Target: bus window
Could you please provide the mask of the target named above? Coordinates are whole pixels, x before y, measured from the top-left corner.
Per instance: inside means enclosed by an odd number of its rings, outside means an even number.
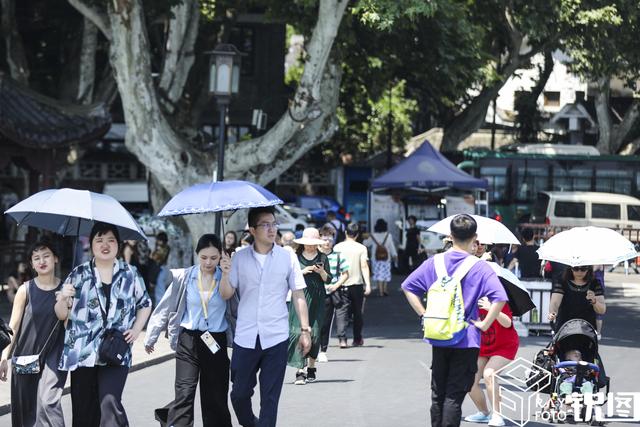
[[[606,170],[596,169],[596,191],[603,192],[607,192],[625,194],[631,194],[632,171],[626,170]]]
[[[627,208],[627,219],[631,221],[640,221],[640,206],[638,205],[628,205]]]
[[[620,219],[620,215],[621,213],[620,209],[620,205],[612,204],[592,203],[592,218],[607,219]]]
[[[480,167],[480,175],[487,180],[489,185],[488,189],[488,193],[490,196],[490,202],[506,201],[508,197],[506,193],[507,179],[507,167]]]
[[[526,166],[522,168],[518,168],[516,172],[517,176],[516,186],[517,190],[517,200],[531,200],[538,192],[547,190],[548,185],[547,168]]]
[[[553,185],[552,189],[555,191],[591,191],[591,180],[593,173],[593,169],[581,167],[582,168],[573,168],[568,170],[558,167],[553,167]]]
[[[536,201],[533,207],[531,219],[531,223],[545,223],[547,218],[547,212],[549,201],[549,195],[542,193],[538,193]]]
[[[585,218],[585,214],[586,210],[585,207],[585,203],[577,202],[570,202],[556,201],[554,213],[556,217],[581,218]]]

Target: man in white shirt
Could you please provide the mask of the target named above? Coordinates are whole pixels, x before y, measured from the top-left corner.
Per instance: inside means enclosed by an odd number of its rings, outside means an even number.
[[[341,288],[345,299],[349,302],[336,310],[337,331],[341,349],[347,347],[346,330],[350,312],[353,314],[353,346],[363,346],[362,332],[363,324],[363,312],[364,296],[368,296],[371,292],[370,273],[368,262],[368,252],[366,247],[356,241],[360,232],[359,225],[351,222],[346,229],[346,240],[334,246],[334,251],[341,254],[339,255],[345,259],[348,266],[348,278]]]
[[[304,294],[305,282],[297,260],[286,250],[274,244],[278,227],[272,207],[250,209],[248,219],[250,232],[255,239],[253,245],[236,253],[232,260],[228,284],[221,280],[221,293],[224,299],[238,292],[240,298],[231,365],[231,379],[232,383],[231,400],[237,417],[242,427],[276,427],[277,409],[286,367],[289,331],[286,298],[288,291],[292,292],[292,303],[298,315],[301,325],[300,345],[302,353],[306,354],[310,348],[310,331],[306,301]],[[259,418],[254,417],[251,401],[259,370],[261,406]]]

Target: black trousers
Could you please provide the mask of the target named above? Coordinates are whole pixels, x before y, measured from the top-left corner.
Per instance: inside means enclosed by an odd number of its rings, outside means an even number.
[[[234,343],[231,367],[231,379],[233,383],[231,394],[231,400],[240,425],[244,427],[276,427],[278,406],[286,368],[287,360],[288,339],[268,349],[262,349],[259,337],[257,337],[255,348],[251,349],[243,348]],[[256,374],[260,371],[259,377],[260,383],[260,408],[259,419],[253,414],[251,398],[257,383]]]
[[[229,359],[227,353],[226,332],[210,333],[221,348],[214,355],[200,337],[205,332],[182,329],[179,335],[176,356],[175,399],[169,406],[167,425],[172,426],[193,426],[194,420],[194,406],[196,389],[200,381],[200,396],[203,427],[232,427],[231,418],[228,406],[229,374]]]
[[[348,303],[343,295],[343,291],[341,287],[339,289],[330,294],[326,295],[325,300],[325,313],[324,320],[321,332],[321,351],[326,353],[328,346],[332,323],[335,313],[344,305]]]
[[[338,337],[341,339],[346,339],[346,330],[350,314],[353,313],[353,339],[356,341],[362,340],[363,317],[362,312],[364,297],[364,285],[360,284],[340,288],[339,291],[342,290],[342,296],[345,300],[343,305],[336,309],[337,331]]]
[[[97,366],[93,367],[81,367],[71,372],[72,427],[124,427],[129,425],[125,410],[121,402],[122,394],[128,374],[129,368],[125,366]]]
[[[477,370],[478,348],[466,348],[462,349],[432,346],[431,387],[432,392],[431,427],[456,427],[460,425],[461,419],[461,406],[466,395],[472,388]]]

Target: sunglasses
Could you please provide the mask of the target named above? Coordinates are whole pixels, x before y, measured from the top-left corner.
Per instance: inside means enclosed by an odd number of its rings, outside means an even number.
[[[572,267],[572,271],[576,271],[585,272],[589,271],[590,267],[586,266],[579,266],[575,267]]]

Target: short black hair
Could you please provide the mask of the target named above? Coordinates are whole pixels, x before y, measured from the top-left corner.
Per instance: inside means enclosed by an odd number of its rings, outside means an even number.
[[[270,206],[266,207],[251,208],[248,213],[248,223],[249,227],[257,227],[257,222],[260,216],[264,214],[272,214],[275,218],[275,208]]]
[[[477,224],[474,218],[467,214],[459,214],[452,219],[450,224],[451,236],[454,240],[458,241],[465,242],[473,238],[477,231]]]
[[[334,219],[337,218],[337,215],[335,211],[329,210],[326,215],[328,220],[330,217]]]
[[[534,235],[534,233],[532,229],[530,228],[525,228],[522,232],[522,237],[525,242],[527,241],[531,241],[533,239]]]
[[[346,228],[346,235],[352,238],[356,238],[360,232],[360,227],[358,223],[354,222],[351,222]]]
[[[384,219],[380,218],[376,221],[376,222],[374,226],[374,232],[385,232],[388,230],[388,226],[386,221]]]
[[[56,247],[51,240],[47,238],[42,238],[34,243],[29,247],[28,256],[30,261],[34,252],[44,249],[49,249],[55,257],[58,257],[58,252]]]
[[[156,234],[156,240],[159,241],[166,243],[168,242],[168,237],[166,232],[162,231]]]
[[[412,221],[417,222],[417,217],[414,215],[409,215],[407,218],[407,220],[414,220]]]
[[[120,237],[119,232],[116,226],[112,224],[101,222],[96,222],[93,226],[90,233],[90,238],[89,240],[91,244],[96,236],[101,236],[111,231],[115,237],[119,247],[121,245],[121,241]]]
[[[221,254],[222,250],[222,245],[221,241],[217,235],[209,233],[211,234],[205,234],[200,237],[197,243],[196,247],[195,252],[198,253],[203,249],[210,247],[215,247]]]

